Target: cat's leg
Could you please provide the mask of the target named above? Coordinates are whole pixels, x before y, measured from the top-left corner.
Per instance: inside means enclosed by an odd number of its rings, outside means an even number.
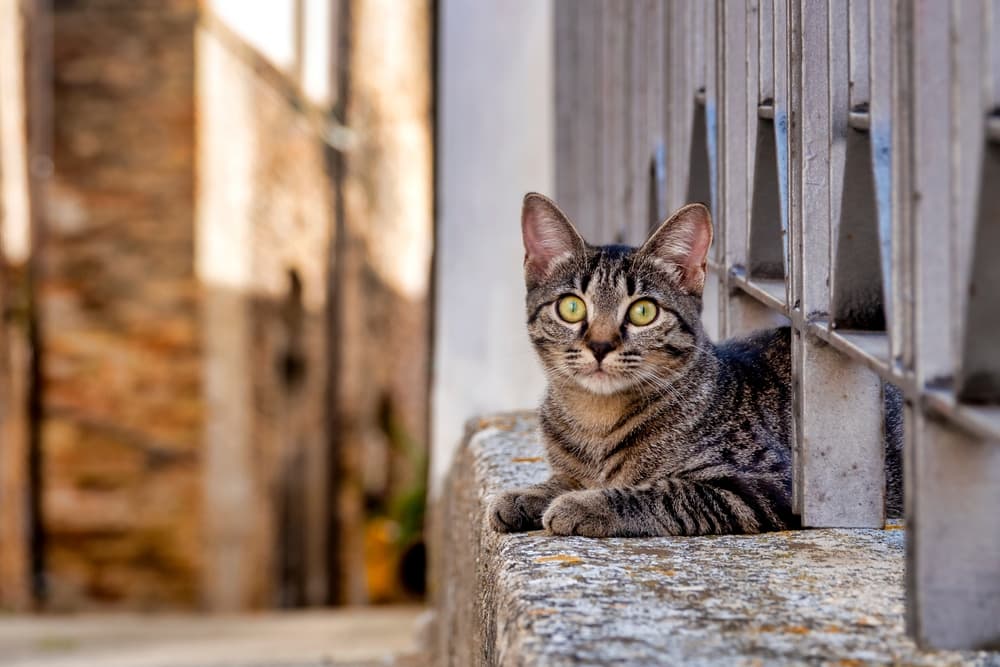
[[[714,480],[705,482],[671,478],[650,487],[592,489],[565,493],[554,500],[545,512],[542,521],[544,527],[554,534],[599,537],[623,537],[754,533],[787,528],[794,521],[781,498],[770,498],[772,487],[768,484],[758,484],[756,480]]]
[[[542,516],[546,509],[557,496],[577,487],[568,480],[559,476],[554,476],[544,482],[529,487],[507,491],[495,498],[488,509],[488,514],[491,525],[497,532],[517,532],[542,529]]]

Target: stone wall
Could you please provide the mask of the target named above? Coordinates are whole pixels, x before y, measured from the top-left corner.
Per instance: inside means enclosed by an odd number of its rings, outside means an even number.
[[[53,173],[47,194],[47,216],[37,250],[40,270],[36,287],[41,331],[43,416],[41,431],[48,601],[52,608],[67,609],[94,602],[145,607],[191,606],[198,602],[198,578],[202,568],[200,476],[203,406],[198,321],[198,287],[194,272],[194,26],[198,10],[196,0],[149,3],[97,1],[53,3]]]

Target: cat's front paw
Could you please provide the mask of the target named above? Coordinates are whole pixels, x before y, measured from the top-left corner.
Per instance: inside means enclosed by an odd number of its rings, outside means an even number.
[[[598,490],[584,490],[566,493],[557,497],[545,512],[542,518],[542,526],[554,535],[576,535],[590,537],[608,537],[618,533],[614,514],[610,512],[604,495]]]
[[[547,499],[540,496],[523,491],[516,490],[505,492],[493,500],[488,509],[489,520],[493,529],[498,532],[520,532],[540,529],[542,525],[542,514],[545,510],[548,503]]]

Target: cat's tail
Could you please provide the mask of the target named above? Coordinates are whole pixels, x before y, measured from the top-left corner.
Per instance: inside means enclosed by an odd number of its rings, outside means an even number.
[[[903,466],[904,422],[904,409],[902,392],[898,387],[890,383],[884,383],[883,392],[886,493],[886,519],[901,519],[904,515]]]

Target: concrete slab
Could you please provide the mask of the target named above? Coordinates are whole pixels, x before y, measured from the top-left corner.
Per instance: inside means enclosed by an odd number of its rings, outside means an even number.
[[[219,616],[110,614],[74,616],[0,616],[0,667],[295,667],[392,665],[406,667],[423,665],[414,628],[424,610],[419,607],[374,607],[328,611],[271,613],[251,615]]]
[[[809,663],[939,665],[1000,665],[1000,653],[923,652],[904,633],[903,563],[905,534],[903,530],[803,530],[752,536],[638,539],[556,538],[541,532],[511,535],[496,535],[485,522],[483,509],[490,496],[502,490],[539,481],[548,475],[532,417],[525,415],[485,418],[470,425],[467,440],[452,470],[444,502],[436,518],[435,576],[441,585],[437,593],[436,657],[441,665],[760,665]]]

